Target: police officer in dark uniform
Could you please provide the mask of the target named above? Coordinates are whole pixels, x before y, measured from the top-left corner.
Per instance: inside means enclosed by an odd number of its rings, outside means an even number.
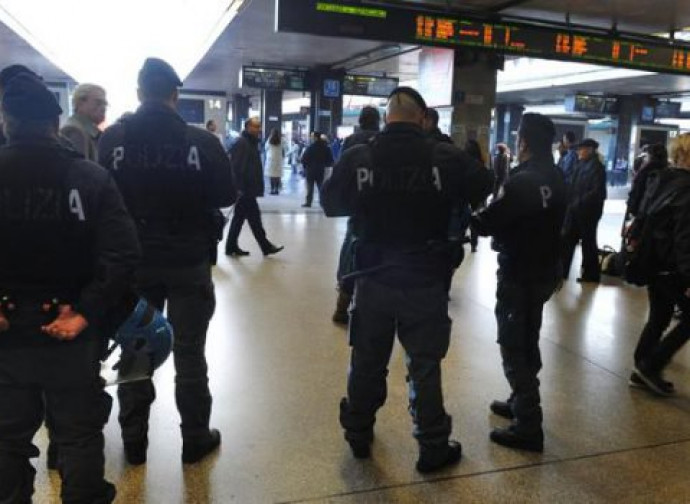
[[[207,131],[187,125],[176,112],[178,88],[183,84],[170,65],[160,59],[148,58],[140,72],[138,82],[141,105],[135,113],[107,129],[99,142],[100,163],[112,172],[137,226],[143,250],[143,262],[137,274],[137,285],[141,294],[160,309],[167,303],[167,313],[174,330],[174,361],[176,372],[176,402],[180,414],[183,443],[182,462],[195,463],[220,445],[220,432],[209,428],[212,399],[209,389],[205,353],[206,332],[215,307],[214,289],[211,278],[211,257],[217,246],[217,237],[222,231],[222,221],[217,222],[218,208],[230,205],[236,200],[228,158],[216,137]],[[145,463],[149,412],[155,397],[153,382],[147,380],[120,385],[118,392],[121,424],[126,458],[133,465]]]
[[[495,311],[504,372],[512,391],[508,401],[494,401],[490,408],[495,414],[513,420],[509,428],[496,428],[491,433],[490,440],[505,446],[539,452],[543,451],[542,410],[540,404],[538,373],[542,366],[539,345],[539,334],[541,326],[543,306],[561,282],[560,232],[566,209],[566,189],[562,172],[554,165],[551,148],[555,133],[554,125],[547,117],[537,114],[524,114],[518,132],[518,154],[520,165],[511,172],[510,177],[489,206],[477,214],[473,221],[482,235],[494,236],[493,245],[498,252],[497,299]]]
[[[444,283],[450,267],[447,234],[451,203],[458,198],[477,202],[490,193],[493,182],[491,173],[454,146],[426,139],[421,129],[426,106],[421,96],[412,88],[400,87],[393,91],[388,100],[385,129],[368,144],[354,147],[344,152],[324,188],[322,203],[327,216],[355,216],[355,231],[358,241],[355,251],[356,283],[350,322],[351,364],[348,380],[347,395],[341,402],[340,420],[353,453],[356,458],[369,458],[376,412],[385,403],[387,369],[396,333],[406,352],[410,391],[410,409],[414,424],[414,436],[419,441],[420,453],[416,467],[419,472],[431,472],[458,462],[461,456],[461,444],[449,440],[452,420],[443,407],[440,364],[448,349],[451,325],[447,309],[448,299]]]
[[[14,64],[15,65],[10,65],[0,70],[0,99],[4,93],[4,89],[11,79],[20,74],[28,74],[40,79],[36,74],[24,65]],[[0,117],[0,147],[8,142],[4,135],[2,125],[2,117]]]
[[[111,503],[115,495],[115,487],[104,480],[103,428],[109,416],[112,400],[103,390],[99,361],[105,342],[97,330],[106,310],[114,306],[131,286],[140,254],[135,228],[114,181],[106,171],[94,163],[84,160],[57,142],[58,120],[61,110],[52,93],[34,76],[24,73],[7,82],[2,101],[7,145],[0,149],[0,234],[7,238],[0,249],[0,302],[6,321],[0,333],[0,502],[23,503],[31,501],[35,471],[28,460],[39,455],[31,440],[47,414],[51,417],[51,440],[58,445],[60,456],[57,463],[62,481],[61,498],[64,503]]]

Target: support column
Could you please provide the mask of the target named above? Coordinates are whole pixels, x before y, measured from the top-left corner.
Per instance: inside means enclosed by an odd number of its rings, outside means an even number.
[[[280,132],[282,128],[282,108],[283,92],[280,90],[262,90],[262,112],[263,138],[268,139],[269,134],[272,129],[275,128]]]
[[[491,115],[496,99],[497,71],[502,65],[502,59],[493,54],[478,52],[466,49],[457,49],[455,53],[453,78],[452,99],[453,110],[451,124],[451,137],[458,146],[463,147],[468,140],[475,140],[479,142],[486,162],[489,164]]]
[[[524,110],[524,106],[517,104],[500,104],[496,106],[495,118],[496,130],[495,143],[504,143],[510,147],[511,151],[516,152],[516,142],[517,132]]]
[[[232,96],[232,128],[236,131],[242,131],[244,127],[244,122],[248,119],[250,107],[250,100],[248,96],[237,94]]]
[[[344,76],[344,70],[333,70],[321,67],[317,67],[310,72],[311,80],[310,127],[312,131],[319,131],[328,135],[331,140],[336,136],[338,127],[342,124],[343,106],[343,97],[342,93]]]

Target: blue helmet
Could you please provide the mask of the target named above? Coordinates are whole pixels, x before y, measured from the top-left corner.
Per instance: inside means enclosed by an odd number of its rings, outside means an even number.
[[[118,328],[113,339],[121,347],[123,354],[127,353],[147,356],[150,360],[151,372],[164,363],[172,350],[173,338],[173,330],[171,325],[159,310],[154,307],[144,298],[140,298],[130,316]]]

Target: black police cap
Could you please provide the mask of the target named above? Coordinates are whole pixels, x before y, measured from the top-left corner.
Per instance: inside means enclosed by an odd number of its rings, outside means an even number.
[[[426,112],[427,108],[426,102],[418,91],[413,88],[405,86],[399,86],[392,91],[388,97],[388,101],[389,100],[398,94],[403,94],[407,96],[413,100],[420,108],[424,112]]]
[[[21,74],[28,74],[34,76],[40,80],[41,78],[34,72],[27,67],[23,65],[19,64],[14,64],[6,67],[0,70],[0,89],[4,89],[11,79]]]
[[[62,110],[54,95],[36,75],[21,73],[9,81],[4,89],[2,100],[2,107],[4,112],[13,117],[20,119],[35,120],[56,118],[61,114]]]
[[[144,86],[153,81],[158,81],[162,80],[170,83],[177,87],[181,87],[183,84],[176,72],[166,61],[158,58],[147,58],[138,75],[138,83],[140,87]]]

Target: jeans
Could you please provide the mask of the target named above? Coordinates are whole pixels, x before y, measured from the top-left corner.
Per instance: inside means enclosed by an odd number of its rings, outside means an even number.
[[[202,264],[194,267],[149,269],[138,272],[137,287],[142,295],[161,310],[167,303],[167,316],[173,328],[174,334],[173,355],[176,374],[175,381],[175,399],[181,419],[182,438],[201,437],[208,433],[212,399],[208,384],[208,372],[205,354],[206,332],[215,308],[214,290],[209,264]],[[128,442],[146,441],[150,408],[155,398],[154,386],[151,379],[119,385],[118,392],[120,407],[119,420],[121,425],[123,441]]]

